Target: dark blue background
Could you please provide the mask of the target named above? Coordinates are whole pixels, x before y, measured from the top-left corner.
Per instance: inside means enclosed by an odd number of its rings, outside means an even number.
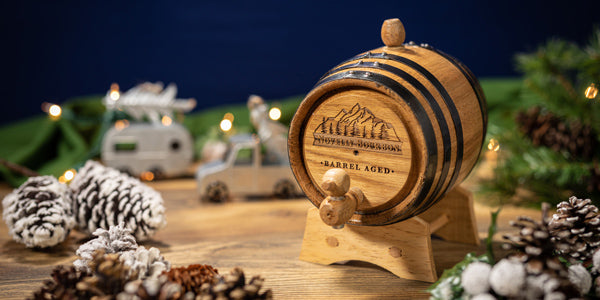
[[[195,97],[198,101],[198,109],[229,103],[244,103],[250,93],[261,94],[266,100],[307,93],[322,74],[341,61],[359,53],[382,45],[379,34],[381,23],[386,18],[399,17],[405,25],[408,40],[428,43],[462,60],[478,77],[516,75],[512,58],[516,52],[533,50],[553,35],[582,43],[590,36],[594,24],[600,24],[600,1],[361,1],[282,1],[18,1],[0,4],[2,44],[2,83],[3,123],[40,113],[40,103],[44,101],[61,102],[71,97],[94,94],[104,94],[112,82],[118,82],[124,90],[144,81],[175,82],[179,88],[179,97]]]

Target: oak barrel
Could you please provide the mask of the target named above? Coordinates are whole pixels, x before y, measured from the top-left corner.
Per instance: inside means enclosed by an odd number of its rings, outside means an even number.
[[[397,18],[384,21],[381,34],[386,46],[360,54],[340,64],[325,74],[303,100],[291,122],[288,143],[291,168],[299,184],[313,204],[318,207],[326,196],[319,183],[326,171],[332,168],[343,168],[352,180],[351,186],[359,187],[363,191],[365,198],[348,223],[358,225],[382,225],[394,223],[419,214],[430,207],[454,186],[462,182],[475,165],[484,141],[487,123],[485,97],[475,76],[458,60],[426,44],[404,43],[404,27]]]

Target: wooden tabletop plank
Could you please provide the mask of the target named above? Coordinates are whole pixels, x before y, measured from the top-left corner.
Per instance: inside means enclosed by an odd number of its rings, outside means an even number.
[[[152,240],[141,242],[144,247],[157,247],[174,266],[184,266],[190,264],[211,264],[222,273],[226,273],[235,266],[243,267],[247,276],[260,275],[266,279],[264,287],[272,289],[275,299],[336,299],[344,297],[355,299],[425,299],[429,297],[425,290],[429,283],[399,278],[377,266],[362,262],[351,262],[326,266],[300,261],[299,257],[305,223],[306,212],[312,205],[305,197],[289,200],[236,198],[232,203],[220,204],[200,204],[193,179],[181,179],[151,183],[153,187],[162,193],[167,209],[167,227],[156,234]],[[33,250],[13,241],[3,221],[0,225],[0,299],[23,299],[32,295],[50,275],[51,270],[57,265],[70,264],[76,259],[75,252],[81,243],[85,242],[85,236],[73,230],[67,241],[49,250]],[[438,275],[444,270],[451,267],[469,252],[484,253],[484,246],[477,247],[433,239],[434,258]],[[518,215],[529,215],[539,219],[539,211],[517,208],[505,208],[500,216],[499,227],[502,232],[511,230],[507,223]],[[486,238],[490,211],[494,209],[477,203],[475,207],[480,237]],[[0,199],[10,191],[8,187],[0,186]]]

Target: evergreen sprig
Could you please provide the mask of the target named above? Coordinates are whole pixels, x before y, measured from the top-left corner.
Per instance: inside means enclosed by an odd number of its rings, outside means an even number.
[[[600,191],[588,189],[592,169],[600,160],[600,149],[596,149],[591,158],[574,157],[566,151],[556,151],[548,147],[534,145],[529,137],[520,132],[515,120],[518,113],[534,106],[538,106],[558,117],[567,125],[575,121],[592,127],[595,132],[596,140],[600,142],[600,94],[593,99],[588,99],[584,92],[592,83],[600,89],[600,28],[596,28],[587,45],[581,46],[565,40],[552,39],[532,53],[515,55],[517,69],[523,73],[523,86],[511,101],[494,102],[490,103],[490,123],[487,138],[494,138],[500,141],[501,151],[493,178],[482,182],[481,191],[494,193],[504,203],[522,204],[536,206],[542,202],[558,203],[567,196],[572,194],[587,198],[600,199]],[[522,202],[521,193],[526,193],[528,199],[526,203]]]

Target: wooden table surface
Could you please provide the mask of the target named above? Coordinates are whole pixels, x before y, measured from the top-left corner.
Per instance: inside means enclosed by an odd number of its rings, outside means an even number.
[[[326,266],[298,260],[301,247],[307,209],[313,206],[306,198],[287,200],[265,199],[237,199],[227,204],[200,204],[195,183],[191,178],[150,183],[153,187],[162,193],[167,209],[167,227],[156,234],[152,240],[140,243],[146,247],[157,247],[174,266],[184,266],[190,264],[211,264],[222,273],[226,273],[235,266],[241,266],[248,276],[261,274],[266,280],[265,287],[272,289],[275,299],[426,299],[429,295],[424,291],[431,283],[402,279],[377,266],[361,262],[350,262]],[[73,231],[68,240],[53,249],[44,251],[28,249],[10,238],[5,222],[0,223],[0,299],[23,299],[31,296],[49,276],[54,266],[71,264],[76,258],[75,251],[84,240],[84,236]],[[433,252],[438,275],[459,261],[469,252],[484,253],[484,246],[477,247],[433,239]],[[508,221],[515,219],[517,215],[529,215],[539,220],[539,211],[505,207],[500,216],[498,225],[501,232],[509,231]],[[490,211],[496,210],[476,202],[475,208],[480,238],[484,239],[487,235]],[[0,188],[0,200],[11,190],[5,185]]]

